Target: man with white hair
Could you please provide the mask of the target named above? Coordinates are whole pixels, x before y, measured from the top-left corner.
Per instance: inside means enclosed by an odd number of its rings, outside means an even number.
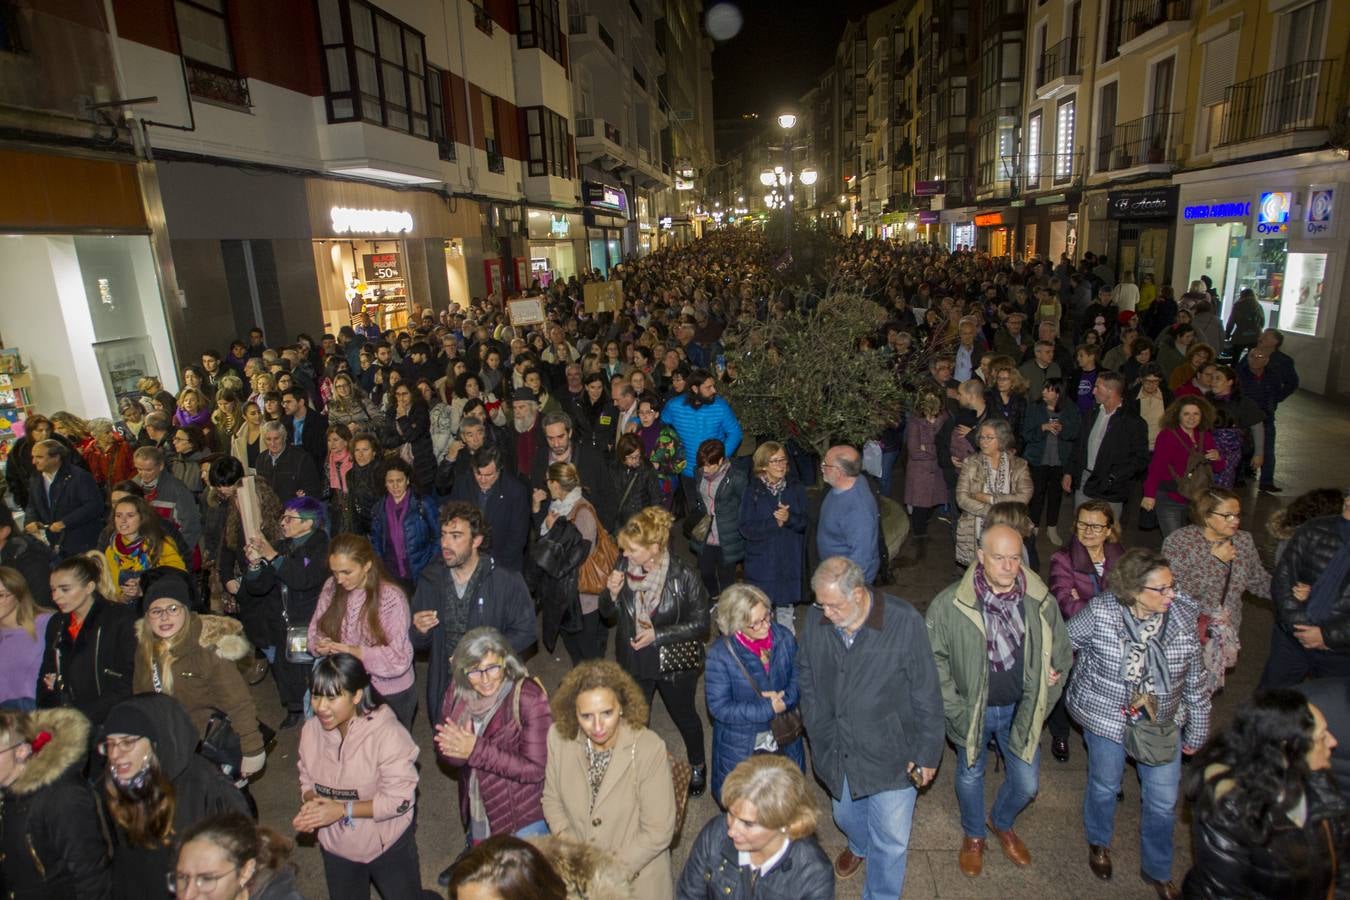
[[[947,736],[956,750],[955,787],[964,839],[957,859],[961,873],[971,878],[981,875],[987,829],[995,832],[1005,856],[1019,868],[1030,865],[1031,856],[1012,824],[1038,792],[1040,734],[1045,720],[1063,689],[1072,658],[1068,635],[1056,599],[1035,572],[1022,566],[1022,534],[1007,525],[996,525],[983,531],[976,560],[961,579],[935,596],[926,613],[927,627],[942,690]],[[985,815],[985,771],[990,740],[996,742],[1006,771],[987,821]]]
[[[262,433],[263,452],[259,454],[256,463],[256,474],[269,484],[279,500],[284,503],[298,496],[323,497],[323,483],[317,467],[309,454],[299,447],[288,443],[286,426],[281,421],[270,421],[263,424]]]
[[[867,862],[862,900],[895,900],[903,891],[909,836],[918,789],[932,781],[943,754],[943,700],[926,628],[920,615],[907,601],[867,588],[862,568],[844,557],[830,557],[818,565],[811,582],[817,613],[810,613],[800,633],[796,660],[804,725],[809,736],[813,770],[830,795],[834,820],[848,841],[833,863],[838,878],[849,879]]]

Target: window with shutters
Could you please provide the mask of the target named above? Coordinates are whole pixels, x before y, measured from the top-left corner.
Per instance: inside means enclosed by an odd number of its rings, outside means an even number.
[[[1234,30],[1207,43],[1204,50],[1204,63],[1198,97],[1201,114],[1199,130],[1203,138],[1196,142],[1207,151],[1218,145],[1221,135],[1221,126],[1226,104],[1226,90],[1236,79],[1236,62],[1240,31]]]

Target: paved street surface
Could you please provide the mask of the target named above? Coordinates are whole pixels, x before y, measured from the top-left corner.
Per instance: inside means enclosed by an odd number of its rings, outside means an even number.
[[[1067,765],[1050,757],[1048,733],[1043,738],[1040,795],[1018,820],[1017,829],[1032,854],[1031,866],[1021,870],[1005,859],[992,835],[981,878],[963,877],[955,862],[961,838],[950,768],[953,758],[950,746],[936,781],[919,798],[911,840],[905,898],[1102,898],[1154,896],[1138,877],[1139,784],[1126,773],[1113,848],[1115,880],[1098,882],[1088,870],[1080,805],[1086,776],[1085,749],[1075,740]],[[1347,470],[1335,460],[1350,443],[1350,418],[1345,407],[1300,392],[1280,412],[1277,482],[1286,489],[1279,497],[1256,493],[1253,485],[1244,490],[1244,528],[1252,531],[1269,565],[1273,543],[1265,536],[1264,523],[1271,513],[1305,489],[1344,485]],[[455,787],[436,765],[428,723],[420,709],[413,736],[423,748],[418,837],[424,884],[434,888],[436,875],[463,847]],[[1264,661],[1272,615],[1268,601],[1250,601],[1244,613],[1241,660],[1215,704],[1215,727],[1226,724],[1237,705],[1251,696]],[[956,576],[950,541],[937,522],[925,558],[917,558],[911,541],[894,565],[891,589],[924,610],[929,599]],[[286,833],[298,805],[294,766],[298,729],[283,733],[264,776],[253,787],[263,821]],[[326,896],[320,856],[312,844],[297,849],[301,890],[309,899]],[[683,840],[674,850],[676,873],[682,868],[688,843],[707,819],[719,813],[712,797],[691,800]],[[528,661],[529,668],[552,689],[569,667],[561,643],[555,658],[541,652]],[[831,820],[826,793],[816,788],[823,811],[819,840],[832,857],[844,844]],[[1174,875],[1179,883],[1189,864],[1188,826],[1184,817],[1177,822]],[[270,679],[254,690],[261,717],[274,723],[282,717]],[[659,699],[653,711],[653,726],[678,753],[683,745]],[[840,900],[861,897],[862,872],[837,887]],[[1160,536],[1129,530],[1126,543],[1157,547]],[[990,804],[1003,774],[991,766],[986,790]],[[1054,548],[1042,539],[1039,549],[1045,573]],[[811,608],[798,607],[799,624]],[[1067,502],[1060,525],[1070,521]]]

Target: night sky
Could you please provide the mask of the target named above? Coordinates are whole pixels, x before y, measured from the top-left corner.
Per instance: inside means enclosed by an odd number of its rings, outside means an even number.
[[[713,54],[713,87],[715,116],[719,123],[736,119],[746,112],[757,112],[763,120],[774,117],[782,105],[792,103],[817,83],[820,75],[833,59],[834,50],[848,18],[857,18],[886,4],[881,0],[735,0],[744,20],[739,33],[729,40],[716,42]],[[714,0],[704,0],[705,13],[718,3]]]

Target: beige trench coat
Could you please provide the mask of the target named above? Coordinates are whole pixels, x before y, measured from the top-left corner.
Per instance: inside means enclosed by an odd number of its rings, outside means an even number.
[[[673,875],[669,850],[674,834],[676,809],[667,751],[663,739],[647,728],[634,729],[622,723],[610,763],[592,807],[585,736],[579,731],[575,740],[564,740],[553,725],[548,732],[548,756],[542,804],[551,834],[589,842],[611,853],[632,880],[634,894],[644,900],[674,900]]]
[[[974,499],[974,494],[984,492],[984,470],[981,454],[977,452],[965,460],[959,476],[956,492],[956,501],[962,512],[957,524],[955,556],[960,565],[968,565],[976,559],[980,528],[976,520],[987,515],[994,502],[1015,501],[1028,505],[1033,492],[1033,484],[1028,463],[1018,456],[1010,455],[1010,489],[1008,493],[996,496],[992,503],[984,503]]]

